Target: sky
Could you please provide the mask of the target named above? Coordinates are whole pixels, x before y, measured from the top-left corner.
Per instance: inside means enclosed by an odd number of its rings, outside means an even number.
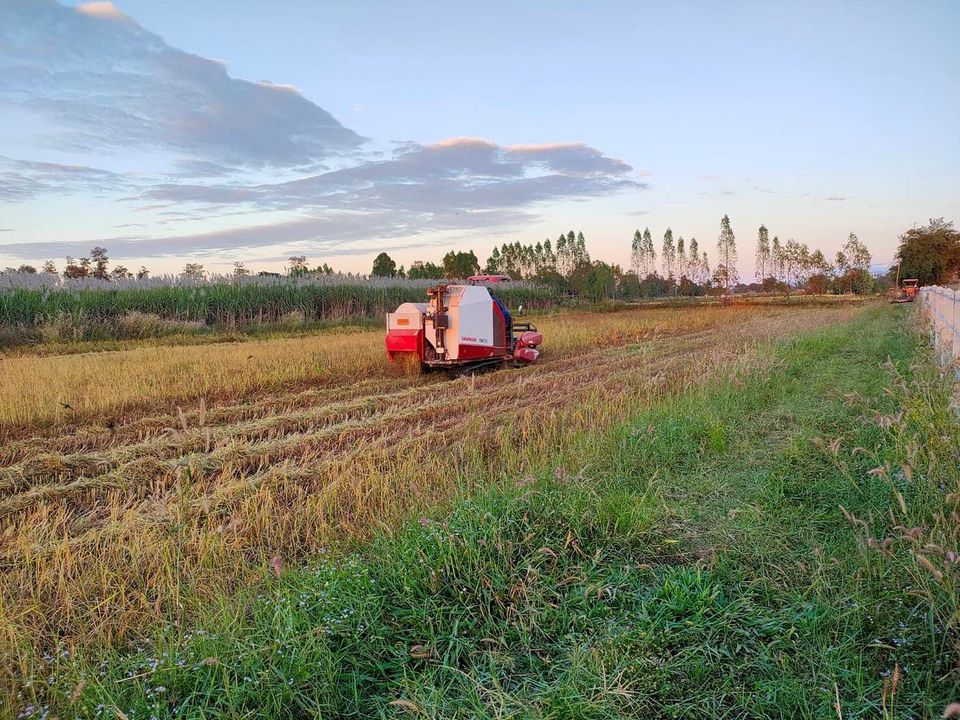
[[[960,221],[960,45],[960,4],[952,0],[816,2],[637,0],[630,2],[317,2],[313,0],[124,0],[78,3],[49,0],[0,0],[0,266],[85,256],[95,244],[106,247],[115,263],[170,273],[196,261],[213,271],[228,271],[238,259],[254,270],[280,270],[292,254],[345,271],[368,272],[374,255],[385,250],[400,264],[439,259],[450,249],[473,249],[483,262],[496,243],[537,241],[582,229],[592,256],[628,267],[632,232],[649,226],[658,244],[666,228],[712,252],[723,214],[730,215],[739,250],[741,277],[752,278],[755,241],[761,223],[782,240],[795,239],[832,256],[853,231],[868,245],[878,268],[890,263],[900,233],[935,216]]]

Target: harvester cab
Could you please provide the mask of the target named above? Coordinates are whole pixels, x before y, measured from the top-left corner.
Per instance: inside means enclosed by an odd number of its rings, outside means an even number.
[[[390,360],[402,365],[406,371],[419,372],[428,369],[468,369],[493,368],[509,364],[527,364],[537,361],[543,337],[530,323],[515,323],[506,307],[483,286],[471,285],[437,284],[427,290],[427,302],[401,304],[396,311],[387,315],[386,351]]]

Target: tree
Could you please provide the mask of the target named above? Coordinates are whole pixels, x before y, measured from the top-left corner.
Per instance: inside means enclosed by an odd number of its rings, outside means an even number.
[[[656,272],[656,253],[651,233],[649,228],[645,228],[643,235],[643,245],[644,265],[639,277],[645,277]]]
[[[900,236],[900,243],[896,255],[901,264],[900,278],[916,278],[921,285],[944,284],[960,273],[960,232],[954,229],[953,222],[946,222],[943,218],[935,219],[930,218],[928,225],[908,230]]]
[[[244,262],[240,261],[235,261],[233,264],[234,268],[232,273],[234,277],[246,277],[250,275],[250,271],[246,267]]]
[[[821,250],[817,249],[810,255],[810,274],[806,281],[807,291],[816,294],[823,294],[829,291],[830,283],[830,276],[832,267]]]
[[[834,271],[838,281],[845,276],[849,268],[848,260],[845,253],[841,250],[836,253],[834,265],[835,270]]]
[[[182,276],[192,278],[203,279],[207,275],[203,265],[199,263],[187,263],[181,273]]]
[[[679,236],[677,241],[676,264],[676,272],[678,281],[687,275],[688,269],[685,242],[682,236]]]
[[[93,277],[102,280],[109,280],[109,274],[107,268],[109,260],[107,250],[98,246],[91,249],[90,258],[93,264],[93,268],[91,273]]]
[[[443,276],[443,268],[431,262],[424,262],[419,260],[413,262],[407,273],[407,278],[416,280],[423,279],[441,279]]]
[[[598,302],[612,297],[616,290],[616,274],[613,267],[601,261],[595,261],[585,275],[583,293],[588,299]]]
[[[636,229],[632,239],[631,250],[631,270],[635,276],[639,276],[644,269],[644,251],[643,236],[640,230]]]
[[[443,259],[443,265],[444,275],[450,279],[462,279],[478,273],[479,269],[479,262],[472,250],[468,252],[457,252],[451,251],[446,254]]]
[[[558,238],[555,246],[556,256],[556,269],[563,277],[569,277],[573,269],[573,265],[572,248],[568,249],[566,236],[561,233]]]
[[[871,261],[871,255],[867,248],[858,238],[852,231],[838,256],[843,258],[845,270],[842,276],[841,285],[847,288],[848,292],[866,292],[871,286],[869,269]]]
[[[639,278],[637,274],[631,270],[624,274],[620,279],[617,290],[620,297],[624,299],[631,300],[638,298],[641,294],[641,286]]]
[[[755,275],[758,281],[762,283],[770,271],[771,251],[770,246],[768,229],[762,224],[758,230],[758,236],[757,247],[755,257]]]
[[[714,275],[715,280],[721,281],[726,295],[730,295],[734,286],[739,281],[736,268],[737,256],[734,233],[733,233],[729,217],[725,214],[721,220],[721,229],[718,239],[717,247],[718,251],[717,270]]]
[[[640,293],[642,297],[646,297],[653,298],[666,296],[669,291],[669,286],[666,280],[657,274],[650,272],[640,283]]]
[[[695,284],[701,284],[701,261],[698,243],[695,237],[692,237],[689,244],[689,259],[688,263],[689,279]]]
[[[574,249],[574,256],[575,266],[584,265],[584,264],[589,265],[591,261],[590,256],[585,246],[585,238],[583,233],[580,230],[577,234]],[[568,244],[569,242],[569,234],[568,236]]]
[[[386,252],[380,252],[373,261],[372,274],[375,277],[394,277],[396,273],[396,263]]]
[[[781,252],[781,261],[788,294],[791,286],[800,286],[810,265],[810,256],[808,247],[792,239],[788,239]]]
[[[77,279],[89,277],[89,268],[90,262],[88,258],[82,258],[79,262],[68,256],[66,259],[66,265],[62,276],[67,279]]]
[[[670,283],[674,278],[676,267],[676,249],[673,237],[672,229],[668,227],[664,234],[661,257],[662,266],[665,278]]]
[[[783,249],[777,236],[775,236],[772,241],[771,247],[770,266],[770,275],[777,282],[783,281],[784,261]]]
[[[858,270],[868,270],[872,259],[869,251],[864,244],[860,241],[855,233],[851,232],[843,248],[843,251],[851,267]]]
[[[498,247],[494,245],[492,252],[488,258],[484,269],[487,274],[493,274],[500,273],[500,263],[501,259],[500,255],[500,251]]]
[[[288,258],[289,264],[287,270],[287,275],[293,277],[297,277],[305,275],[309,272],[307,264],[307,260],[306,256],[291,256]]]
[[[128,279],[133,277],[133,275],[125,266],[121,265],[116,265],[111,271],[111,276],[116,279]]]
[[[57,275],[58,271],[55,264],[53,260],[46,260],[43,264],[41,270],[44,274],[48,274]]]
[[[137,272],[136,277],[139,280],[146,280],[149,276],[149,271],[146,267],[142,265],[139,271]]]
[[[34,266],[27,264],[22,264],[16,268],[16,272],[26,274],[36,274],[37,270]]]

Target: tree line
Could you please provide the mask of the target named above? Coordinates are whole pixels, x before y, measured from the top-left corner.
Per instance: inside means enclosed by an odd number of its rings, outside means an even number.
[[[743,285],[738,276],[736,239],[728,215],[723,215],[716,243],[716,265],[712,271],[707,251],[694,236],[687,241],[668,227],[657,244],[649,228],[635,231],[631,240],[629,269],[590,258],[583,231],[571,232],[533,244],[514,242],[495,246],[483,266],[473,251],[447,251],[440,263],[418,260],[405,269],[383,251],[373,260],[372,277],[418,279],[461,279],[480,273],[509,275],[512,279],[538,282],[559,291],[582,295],[591,299],[684,296],[752,291],[779,292],[802,290],[814,293],[841,292],[865,293],[875,289],[877,283],[893,285],[899,268],[899,278],[917,278],[921,284],[943,284],[960,274],[960,233],[944,218],[931,219],[927,225],[910,229],[901,234],[895,264],[885,276],[870,275],[871,253],[853,231],[831,260],[820,250],[792,239],[782,241],[762,224],[758,229],[754,259],[756,282]],[[149,278],[150,272],[144,265],[135,273],[121,264],[110,268],[107,249],[96,246],[83,258],[68,257],[62,271],[49,259],[39,268],[25,264],[5,272],[60,274],[66,279],[95,278],[100,280]],[[337,273],[326,263],[310,267],[305,256],[291,256],[286,271],[286,276],[330,276]],[[185,277],[206,278],[203,263],[187,262],[180,274]],[[252,275],[244,262],[236,261],[232,273],[236,278]],[[281,273],[262,271],[256,275],[280,277]]]
[[[753,291],[771,292],[804,289],[813,292],[868,292],[873,286],[869,269],[872,255],[853,232],[831,263],[821,251],[791,239],[782,243],[776,235],[771,241],[767,227],[760,225],[755,256],[757,282],[746,285],[740,282],[737,268],[738,258],[737,242],[729,216],[723,215],[715,246],[716,265],[712,270],[707,250],[693,236],[688,241],[668,227],[657,244],[649,228],[634,231],[630,248],[630,265],[628,269],[591,258],[583,232],[570,232],[533,244],[507,243],[494,247],[482,270],[488,274],[505,274],[516,280],[529,280],[592,299],[685,296]],[[387,253],[382,253],[374,260],[373,275],[443,279],[464,278],[481,272],[481,264],[472,251],[468,253],[447,253],[441,265],[417,261],[407,270],[397,266]]]

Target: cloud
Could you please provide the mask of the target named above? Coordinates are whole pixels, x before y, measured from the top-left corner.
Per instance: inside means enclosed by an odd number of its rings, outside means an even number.
[[[122,20],[128,20],[126,16],[110,2],[88,2],[76,6],[76,11],[83,14],[101,18],[119,21]]]
[[[627,189],[643,189],[648,185],[626,176],[633,168],[584,144],[517,148],[475,138],[453,138],[426,145],[407,143],[390,159],[362,163],[357,166],[316,174],[284,183],[247,185],[239,183],[203,184],[163,184],[147,190],[142,197],[150,201],[215,204],[247,204],[264,209],[329,209],[363,211],[404,210],[439,213],[455,210],[518,207],[538,202],[600,195]]]
[[[298,180],[271,184],[163,184],[147,189],[140,199],[151,203],[140,208],[178,217],[189,211],[209,212],[219,206],[233,210],[244,207],[265,211],[298,211],[308,217],[240,228],[153,238],[105,238],[94,241],[55,243],[24,243],[4,246],[5,251],[29,257],[75,254],[93,242],[107,246],[115,257],[142,257],[219,252],[296,243],[309,245],[310,250],[328,255],[351,254],[379,248],[382,239],[411,238],[427,232],[472,231],[521,226],[533,218],[538,204],[566,200],[579,200],[627,190],[643,190],[648,184],[629,177],[632,167],[584,145],[543,147],[531,152],[474,138],[454,138],[427,145],[404,143],[393,158],[308,176]]]
[[[161,38],[146,31],[108,2],[93,2],[69,9],[51,0],[4,0],[0,5],[0,64],[4,75],[0,87],[0,103],[38,114],[62,126],[57,140],[65,146],[85,150],[115,146],[147,147],[177,152],[202,161],[231,166],[266,167],[293,167],[358,148],[363,139],[291,87],[231,78],[221,63],[171,48]]]
[[[103,195],[128,186],[128,180],[123,175],[100,169],[86,166],[18,160],[0,155],[0,201],[13,202],[21,202],[45,193],[72,194],[82,192],[89,195]]]
[[[415,213],[398,214],[391,212],[362,215],[350,213],[327,213],[321,216],[239,228],[159,237],[127,236],[109,237],[80,241],[63,241],[16,243],[0,245],[0,254],[16,257],[59,257],[82,254],[94,245],[106,246],[115,259],[214,254],[258,247],[278,247],[322,253],[327,256],[348,255],[383,250],[385,240],[394,242],[417,235],[426,219]],[[528,218],[523,214],[508,210],[468,213],[469,218],[456,217],[434,218],[434,228],[438,230],[460,230],[522,223]],[[406,244],[422,245],[421,241]]]
[[[40,115],[57,124],[41,143],[48,158],[53,149],[84,150],[108,163],[113,149],[166,158],[175,170],[164,177],[125,173],[84,165],[39,162],[0,157],[0,202],[31,202],[44,193],[106,195],[144,222],[111,221],[114,229],[138,228],[142,235],[59,242],[4,242],[0,251],[26,257],[75,255],[96,244],[107,246],[114,257],[130,258],[225,252],[254,247],[307,246],[331,256],[378,249],[384,240],[413,239],[428,233],[496,232],[523,227],[547,203],[575,201],[649,187],[628,163],[581,142],[503,145],[479,137],[452,137],[432,143],[399,142],[388,152],[363,149],[364,140],[290,86],[230,78],[223,63],[175,50],[108,2],[89,2],[70,9],[51,0],[0,0],[0,106]],[[170,234],[169,227],[184,220],[201,221],[254,212],[269,221],[253,226],[180,235]],[[282,181],[263,183],[265,167],[281,168]]]
[[[836,195],[831,195],[824,198],[825,201],[841,202],[846,201],[850,196]]]

